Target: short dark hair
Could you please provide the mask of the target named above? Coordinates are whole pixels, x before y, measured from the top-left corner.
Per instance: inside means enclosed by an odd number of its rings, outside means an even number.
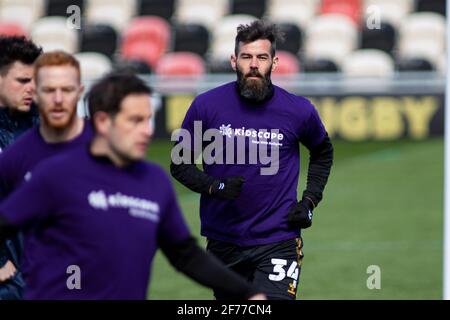
[[[90,117],[92,118],[96,112],[102,111],[107,113],[112,116],[114,116],[120,112],[120,107],[123,100],[130,94],[151,94],[152,90],[146,83],[133,73],[127,72],[120,72],[114,71],[104,76],[92,86],[87,95],[88,104]]]
[[[271,41],[271,52],[272,58],[275,54],[276,50],[276,43],[284,40],[284,35],[276,25],[265,20],[256,20],[251,23],[244,25],[242,24],[237,27],[237,34],[235,40],[235,55],[238,56],[239,46],[239,42],[247,43],[252,42],[258,40],[263,40],[265,39]]]
[[[30,40],[29,40],[23,36],[0,36],[0,73],[3,75],[7,73],[10,67],[14,62],[18,61],[24,64],[29,65],[33,64],[37,58],[41,55],[43,51],[41,47],[39,47]]]

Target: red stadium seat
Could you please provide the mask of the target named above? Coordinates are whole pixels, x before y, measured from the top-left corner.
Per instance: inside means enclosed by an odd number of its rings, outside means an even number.
[[[320,10],[321,14],[330,14],[328,13],[337,14],[342,14],[347,16],[358,25],[360,24],[361,14],[361,8],[362,8],[360,0],[323,0]]]
[[[170,38],[170,26],[167,21],[162,18],[154,16],[144,16],[133,19],[130,23],[123,35],[121,51],[122,56],[126,59],[135,59],[144,61],[153,67],[156,65],[159,59],[164,53],[168,46]]]
[[[7,22],[3,23],[0,23],[0,35],[5,36],[27,36],[27,34],[25,30],[23,29],[21,25],[13,23]]]
[[[205,72],[205,64],[201,56],[191,52],[173,52],[165,55],[161,58],[156,67],[156,74],[161,75],[189,75],[193,76],[198,75],[203,75]]]
[[[279,58],[279,62],[277,67],[272,74],[277,75],[286,75],[295,74],[300,72],[300,67],[299,62],[296,56],[290,52],[277,50],[276,54]]]

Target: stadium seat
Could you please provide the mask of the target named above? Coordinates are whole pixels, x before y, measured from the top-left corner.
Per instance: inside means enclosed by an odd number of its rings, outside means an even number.
[[[130,60],[138,60],[143,61],[149,65],[153,70],[156,65],[159,59],[164,52],[160,48],[157,44],[150,42],[140,41],[142,42],[135,42],[127,46],[122,50],[121,55],[123,59]]]
[[[396,45],[397,33],[393,26],[386,22],[380,22],[380,28],[376,28],[370,29],[365,23],[362,30],[361,35],[361,48],[366,49],[376,49],[391,53],[395,46]]]
[[[277,67],[273,72],[273,75],[289,75],[296,74],[300,72],[300,65],[297,57],[293,54],[289,52],[280,50],[277,50],[276,54],[278,57],[279,61]]]
[[[162,18],[154,16],[141,16],[133,19],[125,31],[122,38],[121,54],[125,59],[140,60],[144,61],[154,68],[158,60],[166,50],[169,44],[170,38],[170,27],[167,21]]]
[[[397,65],[397,69],[400,71],[432,71],[435,69],[432,63],[429,61],[425,59],[421,58],[406,58],[408,59],[403,58],[398,61]]]
[[[277,49],[290,52],[296,55],[302,47],[303,41],[303,33],[301,29],[299,29],[298,25],[291,23],[282,23],[284,22],[278,24],[279,29],[284,33],[285,41],[277,43]]]
[[[131,18],[135,15],[136,11],[136,4],[137,0],[97,0],[93,1],[88,1],[86,16],[88,23],[96,23],[107,24],[112,26],[120,33],[128,24]]]
[[[79,7],[82,15],[84,11],[85,0],[46,0],[46,4],[45,15],[48,16],[66,16],[68,15],[67,10],[67,8],[73,5],[75,5]]]
[[[139,60],[127,60],[119,59],[119,60],[115,62],[113,69],[117,71],[128,72],[130,72],[140,74],[150,74],[153,72],[151,68],[146,62]]]
[[[262,18],[266,10],[266,0],[231,0],[231,14],[245,14],[254,16],[260,18]]]
[[[2,23],[11,22],[18,24],[27,32],[30,32],[33,24],[36,21],[43,15],[44,11],[44,0],[0,0],[0,20]]]
[[[353,52],[344,59],[342,66],[342,71],[346,76],[359,77],[384,77],[391,76],[394,72],[395,68],[395,64],[391,56],[383,51],[374,49],[361,49]]]
[[[204,25],[211,30],[216,23],[225,15],[229,12],[229,5],[228,0],[178,0],[176,8],[175,17],[175,21],[182,23],[195,23]]]
[[[81,32],[81,36],[80,51],[85,52],[95,52],[100,53],[112,58],[117,48],[118,41],[118,37],[117,33],[114,28],[108,25],[96,24],[87,24],[82,27]]]
[[[159,61],[157,65],[155,70],[156,74],[166,76],[186,76],[188,75],[193,76],[197,76],[205,74],[205,64],[201,56],[191,52],[176,52],[172,53],[169,53],[163,56]]]
[[[378,14],[381,21],[390,23],[392,25],[396,28],[400,26],[401,21],[410,13],[414,10],[414,0],[364,0],[363,9],[364,14],[366,19],[370,19],[370,15]],[[369,6],[371,8],[368,10]]]
[[[304,64],[304,68],[303,68],[305,72],[318,73],[329,73],[336,72],[340,71],[339,66],[333,61],[327,59],[323,59],[319,58],[317,59],[311,59],[307,60]]]
[[[232,69],[229,58],[228,60],[212,61],[208,61],[208,69],[210,73],[215,74],[223,74],[234,73],[236,72]]]
[[[27,33],[21,25],[13,23],[14,22],[7,22],[3,23],[4,22],[0,23],[0,35],[5,36],[27,36]]]
[[[96,79],[102,76],[108,72],[112,69],[112,65],[110,59],[106,56],[102,54],[95,52],[82,52],[74,55],[80,63],[81,73],[83,81],[91,81]]]
[[[58,49],[63,50],[69,53],[74,53],[78,51],[78,35],[76,29],[67,28],[65,17],[58,17],[55,16],[51,17],[44,17],[35,22],[31,30],[31,37],[35,43],[42,46],[45,52]]]
[[[175,9],[175,0],[140,0],[138,5],[137,14],[140,16],[148,16],[148,15],[161,17],[167,20],[171,18],[174,13]]]
[[[361,17],[361,0],[322,0],[322,4],[320,10],[320,14],[341,14],[347,16],[352,19],[355,24],[359,25]]]
[[[185,24],[177,24],[173,25],[173,32],[174,36],[173,47],[173,51],[187,51],[195,53],[204,56],[209,48],[209,42],[210,37],[209,32],[203,25],[197,24],[191,24],[187,23]]]
[[[241,24],[248,24],[257,19],[256,17],[247,15],[229,15],[216,22],[216,24],[212,32],[212,41],[210,49],[210,60],[217,61],[229,61],[231,55],[234,54],[235,39],[237,31],[237,27]]]
[[[325,59],[334,61],[337,65],[341,64],[343,59],[352,51],[357,48],[358,40],[358,36],[357,27],[349,17],[338,14],[329,14],[319,16],[313,21],[311,23],[306,31],[306,35],[305,56],[308,60],[313,59]]]
[[[312,21],[318,11],[320,0],[269,0],[267,11],[267,16],[273,21],[277,23],[283,22],[287,22],[296,24],[299,28],[304,30],[307,26],[310,21]]]
[[[439,13],[440,14],[445,16],[446,14],[446,1],[448,0],[416,0],[416,11],[431,12]]]
[[[423,58],[428,60],[434,65],[436,65],[440,55],[444,52],[446,43],[446,22],[444,17],[440,14],[429,12],[422,12],[412,14],[406,19],[402,23],[400,31],[399,48],[399,54],[400,58]]]

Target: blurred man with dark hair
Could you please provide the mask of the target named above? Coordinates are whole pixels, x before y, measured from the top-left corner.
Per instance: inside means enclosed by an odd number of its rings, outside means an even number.
[[[271,83],[271,72],[277,67],[276,42],[282,38],[275,25],[259,20],[247,25],[240,25],[237,29],[234,53],[231,57],[231,65],[237,75],[237,81],[229,83],[199,95],[193,102],[186,115],[172,153],[171,173],[179,181],[192,190],[201,194],[200,207],[201,231],[208,241],[207,248],[229,267],[257,285],[266,292],[269,299],[295,299],[303,254],[300,230],[311,226],[313,209],[319,204],[329,175],[333,157],[333,150],[331,142],[315,108],[306,98],[294,95]],[[310,154],[307,185],[301,200],[297,203],[297,188],[299,173],[299,142],[308,147]],[[194,161],[203,152],[203,171],[198,169]],[[224,292],[218,290],[214,292],[217,299],[231,298]],[[213,148],[206,144],[215,130]],[[195,142],[197,136],[204,137],[200,144]],[[209,157],[206,153],[211,150],[216,152]]]
[[[7,148],[0,155],[0,201],[3,200],[25,180],[30,178],[34,167],[44,160],[55,155],[73,148],[79,145],[87,145],[92,136],[91,126],[84,120],[77,116],[77,104],[83,92],[83,87],[80,81],[80,69],[79,62],[71,55],[61,51],[55,51],[43,54],[36,60],[33,74],[36,84],[36,99],[40,116],[40,124],[27,131],[13,144]],[[24,284],[19,271],[15,278],[9,279],[15,272],[0,273],[0,298],[5,299],[20,298]],[[21,247],[16,245],[16,252],[17,258],[11,259],[6,263],[20,271],[20,263]]]
[[[12,36],[10,37],[0,36],[0,153],[18,137],[28,129],[37,124],[39,120],[37,109],[33,102],[32,98],[34,89],[33,74],[33,65],[35,61],[42,52],[42,49],[36,46],[32,41],[28,40],[24,37]],[[18,263],[21,244],[20,238],[16,237],[8,240],[4,246],[0,248],[0,299],[16,299],[20,298],[20,289],[23,283],[20,274],[13,277],[16,273],[15,263]],[[3,283],[10,278],[10,280],[7,284]]]
[[[25,299],[146,299],[152,261],[156,251],[159,246],[174,266],[195,280],[216,290],[221,290],[236,298],[264,299],[264,295],[259,293],[246,281],[227,269],[214,258],[202,250],[191,236],[180,211],[169,178],[161,168],[144,160],[152,132],[150,122],[152,115],[150,100],[150,90],[143,81],[134,75],[113,73],[104,77],[92,87],[88,95],[89,109],[95,133],[91,143],[46,161],[33,171],[32,177],[0,206],[0,240],[18,228],[23,228],[25,236],[24,272],[26,282]]]
[[[4,37],[0,36],[0,151],[13,142],[20,134],[37,123],[38,115],[32,99],[34,87],[33,78],[33,65],[35,61],[42,52],[42,49],[38,47],[32,42],[23,37]]]

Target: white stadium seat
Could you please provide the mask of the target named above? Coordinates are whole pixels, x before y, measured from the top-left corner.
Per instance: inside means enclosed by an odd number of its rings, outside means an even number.
[[[74,55],[80,63],[81,73],[83,81],[88,81],[96,79],[102,76],[108,72],[112,70],[112,65],[110,59],[106,56],[102,54],[94,52],[82,52]]]
[[[113,26],[120,34],[127,25],[130,20],[136,13],[137,8],[137,4],[136,0],[89,0],[87,7],[87,21],[90,23],[100,23],[107,24]]]
[[[231,55],[234,54],[234,47],[237,30],[238,25],[243,24],[248,24],[257,19],[256,17],[248,15],[230,15],[224,17],[216,23],[215,27],[212,31],[212,42],[210,54],[212,59],[221,61],[225,60],[229,60]]]
[[[224,16],[228,14],[229,10],[229,5],[228,0],[179,0],[177,4],[175,13],[174,15],[177,21],[181,23],[194,23],[201,24],[205,26],[210,29]]]
[[[319,59],[323,58],[331,60],[337,64],[340,65],[345,57],[352,51],[356,49],[358,42],[358,34],[357,27],[349,17],[337,14],[328,14],[319,16],[309,24],[306,33],[305,56],[309,59]]]
[[[267,16],[274,22],[287,22],[295,24],[301,28],[305,28],[309,23],[315,16],[318,11],[320,0],[269,0],[267,12]]]
[[[75,53],[78,49],[78,35],[76,29],[67,28],[67,19],[64,17],[51,16],[53,17],[44,17],[35,22],[31,30],[31,37],[34,42],[43,47],[44,51],[63,50],[69,53]]]
[[[402,58],[424,58],[430,61],[435,67],[438,63],[438,60],[445,50],[446,42],[446,22],[444,17],[440,14],[429,12],[421,12],[412,14],[406,19],[401,24],[399,44],[399,56]]]
[[[352,52],[343,62],[342,67],[343,74],[347,76],[364,77],[384,77],[391,76],[395,70],[395,64],[391,56],[381,50],[371,49],[363,49]]]
[[[22,26],[27,32],[31,31],[31,27],[35,21],[43,15],[44,11],[44,0],[0,0],[0,22],[13,22],[18,24]]]

